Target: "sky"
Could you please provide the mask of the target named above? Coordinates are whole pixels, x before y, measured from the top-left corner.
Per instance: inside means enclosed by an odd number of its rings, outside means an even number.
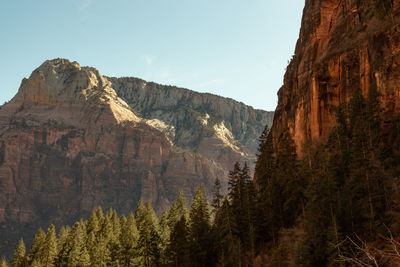
[[[274,110],[277,104],[277,92],[283,83],[283,76],[288,62],[292,56],[299,33],[304,0],[111,0],[0,0],[0,104],[11,99],[17,92],[22,79],[48,59],[63,58],[78,62],[82,66],[92,66],[99,70],[102,75],[118,77],[136,77],[149,81],[186,88],[201,92],[207,92],[234,99],[259,109]]]

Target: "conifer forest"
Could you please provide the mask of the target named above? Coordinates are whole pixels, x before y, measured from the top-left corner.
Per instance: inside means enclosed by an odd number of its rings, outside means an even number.
[[[189,207],[182,190],[169,209],[158,218],[151,205],[139,201],[136,209],[128,214],[119,214],[113,209],[104,212],[99,206],[87,220],[83,218],[74,224],[57,229],[52,225],[45,231],[39,228],[29,249],[21,239],[9,264],[3,257],[0,266],[164,266],[358,266],[385,266],[400,263],[400,245],[393,237],[399,219],[400,161],[400,118],[385,129],[381,120],[379,96],[376,90],[371,90],[366,99],[358,91],[348,104],[342,104],[337,113],[336,125],[332,131],[327,143],[317,151],[308,150],[301,160],[296,154],[293,142],[289,135],[284,136],[276,148],[267,126],[259,139],[259,152],[253,180],[247,163],[235,163],[229,176],[229,190],[224,196],[219,179],[215,181],[214,197],[211,203],[207,203],[202,185],[198,188]]]

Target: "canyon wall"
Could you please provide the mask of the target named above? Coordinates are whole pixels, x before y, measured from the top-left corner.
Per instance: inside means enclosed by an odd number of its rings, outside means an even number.
[[[400,0],[306,0],[303,15],[300,33],[295,52],[284,77],[284,84],[278,93],[278,104],[275,114],[272,130],[275,142],[279,142],[284,132],[289,131],[296,145],[297,152],[301,156],[305,149],[318,145],[326,141],[336,121],[336,112],[339,105],[348,101],[358,89],[366,97],[371,88],[376,88],[381,96],[385,122],[390,122],[393,116],[400,111],[400,11]]]

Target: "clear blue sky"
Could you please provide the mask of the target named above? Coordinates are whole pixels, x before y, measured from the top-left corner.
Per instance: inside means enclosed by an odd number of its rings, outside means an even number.
[[[30,73],[47,59],[62,57],[96,68],[105,76],[132,76],[155,82],[183,87],[202,92],[208,92],[238,100],[257,108],[269,110],[274,110],[277,103],[276,93],[282,84],[284,72],[288,61],[294,53],[295,44],[298,36],[304,0],[111,0],[0,0],[0,77],[1,81],[0,96],[0,103],[10,99],[15,95],[23,77],[29,77]]]

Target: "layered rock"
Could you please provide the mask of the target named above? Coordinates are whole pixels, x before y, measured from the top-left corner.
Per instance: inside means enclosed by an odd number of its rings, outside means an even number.
[[[86,216],[99,205],[106,209],[112,207],[123,213],[133,209],[140,198],[149,202],[159,211],[167,207],[176,196],[179,189],[183,189],[187,197],[191,198],[197,186],[203,182],[210,198],[215,178],[226,181],[228,172],[234,161],[253,161],[257,140],[265,124],[270,122],[273,113],[257,110],[232,100],[207,94],[200,94],[184,89],[159,85],[132,78],[110,78],[100,75],[96,69],[80,66],[62,58],[46,62],[33,72],[29,79],[24,79],[16,96],[8,103],[0,108],[0,238],[0,254],[10,253],[19,237],[24,237],[27,242],[40,226],[46,228],[50,223],[65,224]]]
[[[273,112],[268,112],[257,110],[231,99],[205,93],[200,93],[171,86],[165,86],[148,82],[135,78],[109,78],[113,87],[120,97],[126,101],[135,112],[147,120],[150,125],[164,132],[175,145],[218,161],[226,168],[229,168],[233,160],[230,156],[232,150],[237,152],[246,158],[254,158],[257,149],[259,136],[266,124],[272,125]]]
[[[301,156],[305,146],[322,144],[326,140],[335,122],[337,108],[341,102],[346,102],[351,98],[355,91],[361,89],[363,95],[367,96],[370,88],[376,87],[381,95],[384,112],[384,120],[389,123],[394,114],[400,113],[400,26],[400,0],[306,0],[300,33],[295,52],[285,74],[283,87],[278,92],[278,104],[275,114],[272,132],[277,143],[284,132],[289,131],[294,139],[298,152]]]

